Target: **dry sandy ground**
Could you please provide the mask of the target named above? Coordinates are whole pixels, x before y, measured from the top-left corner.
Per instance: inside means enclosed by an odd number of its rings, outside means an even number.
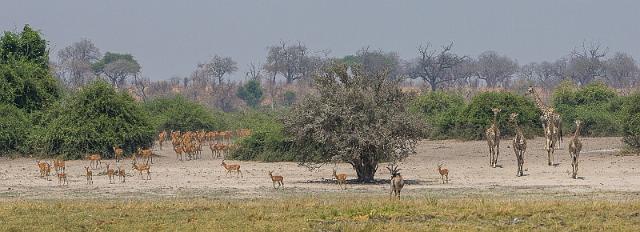
[[[525,177],[516,177],[516,160],[509,140],[503,140],[498,164],[502,168],[491,168],[488,164],[488,149],[485,141],[464,142],[451,140],[441,141],[421,141],[416,154],[400,164],[403,176],[409,181],[402,193],[411,196],[436,196],[441,195],[465,197],[471,195],[496,196],[520,198],[525,197],[535,198],[541,196],[559,198],[570,196],[612,196],[616,198],[637,199],[640,194],[640,156],[631,155],[625,156],[617,155],[623,145],[619,138],[583,138],[584,145],[580,160],[579,179],[571,179],[569,175],[570,163],[566,140],[561,144],[561,148],[556,153],[557,166],[548,166],[542,138],[529,140],[529,148],[525,154]],[[291,194],[311,194],[326,193],[383,195],[389,192],[388,184],[350,184],[347,190],[340,190],[331,179],[333,164],[312,171],[295,163],[271,163],[227,161],[241,165],[244,177],[226,176],[220,159],[212,159],[208,151],[204,151],[204,159],[180,162],[169,148],[155,151],[160,156],[155,158],[151,170],[151,180],[145,181],[133,171],[129,160],[121,162],[122,167],[126,167],[129,175],[125,183],[110,184],[106,175],[95,175],[105,171],[105,162],[116,163],[111,160],[103,162],[102,167],[94,171],[94,184],[87,186],[83,167],[89,165],[89,161],[67,161],[68,186],[58,186],[58,181],[52,177],[50,182],[40,177],[35,160],[23,158],[11,160],[0,159],[0,201],[23,199],[110,198],[148,198],[165,197],[252,198]],[[274,174],[284,176],[285,189],[274,190],[267,174],[272,169]],[[441,161],[450,171],[450,183],[440,184],[440,177],[436,169]],[[351,179],[356,175],[348,164],[340,164],[337,172],[347,173]],[[382,179],[389,179],[389,174],[382,163],[376,177]]]

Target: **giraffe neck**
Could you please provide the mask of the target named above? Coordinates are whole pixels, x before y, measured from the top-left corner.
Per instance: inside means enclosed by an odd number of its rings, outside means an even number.
[[[581,127],[583,126],[580,125],[576,127],[576,130],[574,134],[574,138],[578,138],[580,134]]]
[[[544,103],[541,99],[537,92],[534,90],[532,94],[536,104],[539,109],[544,112],[545,111],[548,109]]]
[[[523,137],[523,133],[521,128],[519,126],[517,122],[517,120],[513,122],[515,130],[516,130],[516,137]]]
[[[492,124],[494,127],[497,127],[497,113],[494,112],[494,114]]]

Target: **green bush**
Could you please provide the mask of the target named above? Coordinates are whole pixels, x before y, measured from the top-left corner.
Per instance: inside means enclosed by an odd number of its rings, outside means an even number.
[[[519,113],[518,122],[527,137],[531,137],[535,134],[541,133],[541,124],[539,119],[540,113],[534,102],[522,96],[507,92],[485,92],[474,96],[469,104],[458,114],[457,123],[457,136],[463,139],[471,139],[478,140],[484,138],[484,133],[491,123],[493,117],[492,108],[499,108],[502,110],[498,117],[498,121],[502,136],[513,136],[515,131],[511,123],[508,122],[509,115],[514,112]]]
[[[427,137],[434,139],[447,139],[455,136],[454,132],[456,131],[457,117],[461,112],[465,105],[464,99],[462,96],[441,91],[437,91],[433,92],[429,92],[417,97],[411,104],[409,108],[410,112],[419,114],[430,128]]]
[[[498,108],[503,109],[498,116],[498,123],[503,136],[512,136],[515,130],[507,120],[512,112],[519,112],[519,123],[527,137],[531,137],[537,133],[541,133],[541,124],[539,120],[540,112],[532,101],[525,97],[508,92],[487,92],[481,93],[473,97],[469,103],[465,104],[463,97],[459,95],[440,91],[423,94],[413,101],[410,107],[411,112],[419,114],[430,125],[428,137],[434,139],[442,139],[453,138],[469,140],[478,140],[484,138],[484,133],[491,123],[493,117],[492,108]]]
[[[565,136],[575,130],[575,120],[579,119],[583,121],[583,125],[582,134],[590,136],[619,136],[622,132],[622,100],[613,89],[600,82],[592,83],[582,88],[577,87],[568,82],[564,82],[554,91],[553,98],[553,103],[558,113],[560,113],[563,123],[563,129]]]
[[[43,148],[43,152],[47,154],[58,154],[67,159],[79,159],[84,153],[98,152],[102,153],[104,157],[113,158],[112,146],[119,145],[129,153],[138,147],[148,146],[152,145],[155,133],[146,112],[137,104],[131,96],[126,93],[118,93],[107,82],[97,81],[84,88],[77,93],[65,98],[53,106],[43,117],[48,123],[44,128],[33,135],[34,144],[38,144]]]
[[[253,108],[257,107],[260,103],[262,99],[263,95],[262,87],[261,86],[260,81],[256,80],[250,80],[244,85],[240,87],[239,88],[237,92],[237,96],[246,102],[247,105]]]
[[[174,97],[154,99],[144,104],[144,109],[151,115],[153,127],[158,131],[163,130],[172,130],[189,131],[206,130],[210,131],[217,130],[222,130],[227,128],[224,116],[220,113],[214,113],[198,103],[192,102],[181,96],[176,96]]]
[[[12,153],[24,153],[26,149],[24,145],[28,136],[29,130],[31,123],[26,113],[12,105],[0,104],[0,156]]]
[[[623,127],[623,141],[632,148],[637,150],[640,149],[640,93],[635,93],[625,99],[625,104],[623,118],[622,116],[624,122]]]
[[[235,119],[230,125],[231,128],[247,128],[252,130],[252,135],[238,142],[239,146],[228,157],[232,159],[245,160],[254,160],[271,162],[278,161],[293,161],[296,159],[290,149],[291,143],[284,135],[283,130],[283,125],[279,118],[282,112],[278,111],[251,111],[249,112],[230,114],[229,116]]]
[[[43,109],[59,99],[60,91],[58,84],[49,69],[49,63],[47,43],[41,36],[39,32],[32,29],[29,25],[25,25],[22,32],[17,34],[10,32],[5,32],[0,39],[0,103],[14,105],[23,110],[30,112]]]

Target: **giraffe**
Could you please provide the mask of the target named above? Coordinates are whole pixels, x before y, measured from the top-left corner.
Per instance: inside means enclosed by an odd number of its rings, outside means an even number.
[[[554,153],[555,149],[558,145],[559,129],[556,123],[555,117],[553,115],[555,114],[553,108],[549,108],[547,117],[545,117],[546,123],[545,121],[546,127],[544,128],[545,140],[545,149],[548,155],[548,165],[550,166],[555,163],[554,157]]]
[[[492,109],[493,115],[493,119],[492,123],[490,127],[486,129],[485,133],[489,148],[490,158],[490,165],[494,168],[496,167],[499,154],[500,132],[497,122],[497,115],[502,110],[498,108],[494,108]]]
[[[579,138],[581,126],[582,126],[582,121],[578,120],[575,121],[576,126],[576,130],[572,138],[569,143],[569,152],[571,156],[572,160],[572,178],[576,179],[576,177],[578,169],[578,162],[579,154],[582,148],[582,144]]]
[[[533,86],[530,86],[527,91],[527,95],[531,95],[535,101],[537,107],[541,110],[542,114],[540,118],[546,141],[545,144],[545,149],[548,154],[548,165],[551,166],[554,164],[554,159],[553,154],[557,145],[559,141],[562,141],[562,131],[561,118],[559,114],[555,112],[555,109],[551,107],[547,107],[541,99],[537,92],[535,90]]]
[[[515,113],[511,113],[510,117],[510,121],[512,122],[515,129],[516,133],[513,140],[513,147],[515,155],[516,155],[518,168],[517,167],[517,172],[516,176],[523,176],[524,153],[525,153],[527,145],[526,140],[523,134],[522,130],[519,126],[517,121],[518,113],[513,112]]]

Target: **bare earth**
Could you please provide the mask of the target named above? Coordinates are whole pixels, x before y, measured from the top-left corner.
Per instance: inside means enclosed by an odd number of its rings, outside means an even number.
[[[622,156],[618,154],[623,145],[620,138],[583,138],[584,147],[580,157],[579,179],[571,179],[568,172],[571,168],[567,146],[568,136],[555,153],[557,166],[548,166],[546,152],[543,148],[543,137],[528,141],[528,149],[525,156],[525,177],[516,177],[516,162],[510,140],[502,140],[498,164],[503,167],[489,168],[488,148],[485,141],[466,142],[453,140],[420,142],[417,153],[400,164],[402,176],[409,182],[402,191],[405,196],[451,196],[456,197],[479,196],[497,196],[510,198],[567,197],[596,197],[620,199],[637,199],[640,195],[640,156],[632,155]],[[26,199],[159,198],[181,198],[196,197],[219,198],[257,198],[291,194],[363,194],[382,195],[390,193],[387,183],[371,184],[350,184],[347,190],[340,190],[332,179],[332,164],[312,171],[295,163],[286,162],[274,163],[225,161],[232,164],[240,164],[244,178],[231,174],[227,176],[220,159],[212,159],[210,151],[203,151],[204,160],[178,162],[174,153],[166,144],[164,150],[155,149],[156,155],[151,170],[151,180],[145,181],[131,168],[130,159],[117,164],[127,168],[128,177],[126,183],[109,184],[108,178],[104,173],[107,162],[116,163],[112,160],[103,161],[103,166],[94,171],[94,185],[87,185],[83,167],[89,165],[89,161],[67,161],[68,186],[59,186],[54,176],[50,176],[50,181],[40,178],[35,159],[20,158],[12,160],[0,159],[0,201]],[[274,190],[268,173],[271,169],[275,174],[284,176],[285,189]],[[440,176],[436,169],[438,163],[443,163],[450,171],[450,183],[440,184]],[[355,172],[345,163],[338,166],[338,173],[347,173],[350,179],[355,178]],[[382,163],[376,177],[385,180],[389,179],[389,174]]]

